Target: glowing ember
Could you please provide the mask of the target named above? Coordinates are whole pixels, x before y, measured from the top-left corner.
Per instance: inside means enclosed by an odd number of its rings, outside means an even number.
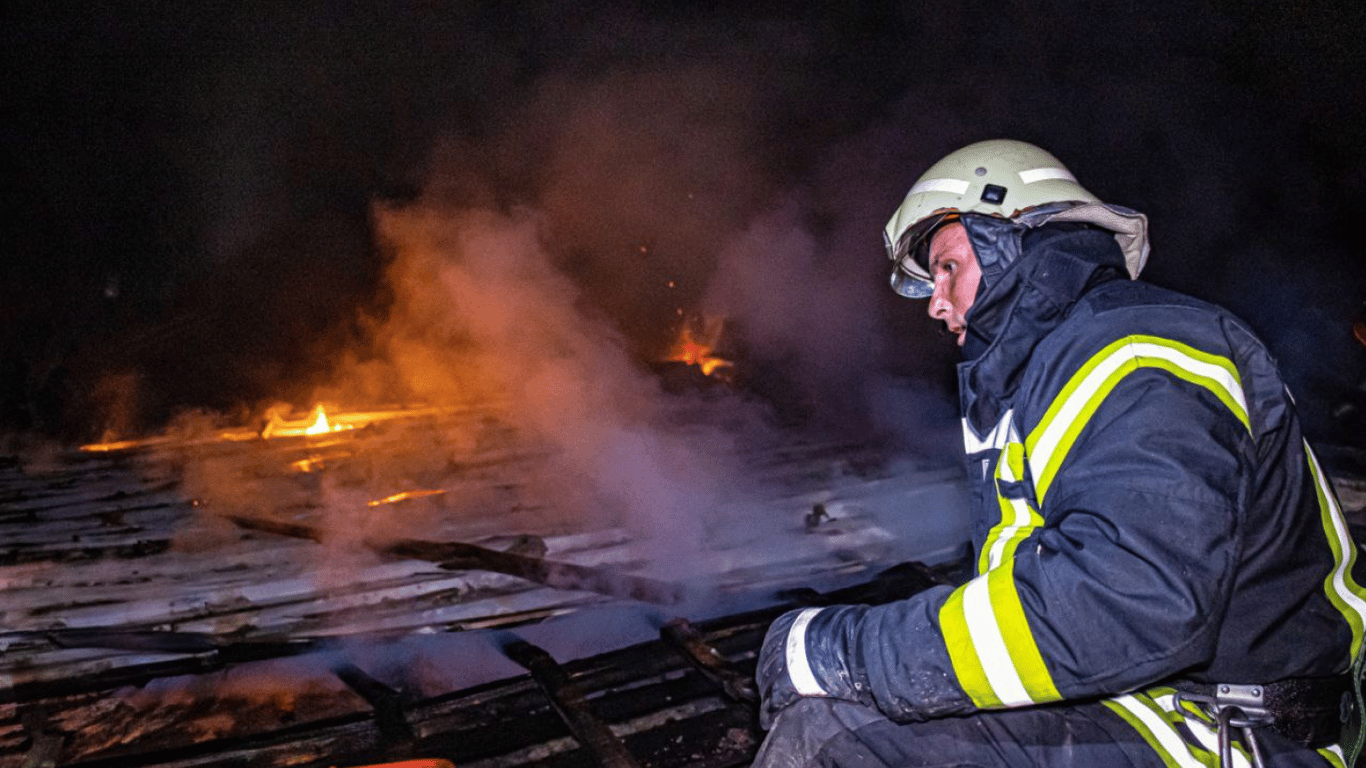
[[[713,350],[724,330],[724,320],[711,320],[704,319],[684,324],[679,337],[666,360],[698,366],[706,376],[720,376],[734,366],[733,362],[712,354]]]
[[[318,405],[314,412],[314,419],[312,424],[304,430],[304,434],[309,435],[316,435],[326,433],[333,430],[328,423],[325,411],[322,405]]]
[[[382,505],[395,503],[409,499],[425,497],[444,494],[446,491],[442,489],[434,489],[430,490],[422,490],[406,491],[390,495],[382,499],[372,500],[367,502],[368,506],[374,507]]]
[[[266,412],[264,424],[256,427],[235,427],[187,435],[168,433],[144,438],[119,440],[107,434],[102,441],[81,445],[78,450],[88,453],[107,453],[127,450],[163,447],[182,447],[220,442],[243,442],[280,437],[313,437],[359,429],[375,423],[393,420],[437,416],[450,412],[448,408],[428,407],[356,412],[327,413],[322,405],[314,408],[305,419],[289,420],[279,408]],[[298,471],[310,471],[313,467],[296,465]]]
[[[295,461],[290,464],[291,469],[297,472],[304,473],[310,473],[324,469],[325,465],[321,460],[310,458]]]
[[[109,452],[141,447],[145,444],[146,441],[132,440],[124,440],[122,441],[113,441],[87,444],[80,446],[80,450],[84,452]]]
[[[330,421],[323,405],[319,404],[314,408],[309,418],[301,421],[290,421],[283,419],[277,411],[269,412],[267,422],[259,434],[263,438],[288,437],[304,436],[313,437],[357,428],[355,423],[343,423],[336,419]]]

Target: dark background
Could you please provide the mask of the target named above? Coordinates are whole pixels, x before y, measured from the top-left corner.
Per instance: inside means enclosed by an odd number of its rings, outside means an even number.
[[[661,11],[644,2],[436,3],[144,3],[8,5],[0,30],[4,115],[0,133],[0,249],[0,427],[77,439],[154,428],[181,409],[247,410],[268,399],[306,402],[342,350],[366,344],[363,321],[386,313],[385,252],[374,242],[372,205],[404,205],[426,194],[497,210],[530,205],[545,214],[548,250],[582,289],[585,310],[619,328],[642,361],[659,355],[676,304],[702,303],[726,245],[775,208],[814,243],[815,270],[858,284],[869,321],[822,334],[831,323],[810,321],[811,348],[839,361],[802,386],[816,400],[871,370],[945,388],[956,351],[913,306],[886,291],[880,228],[914,179],[931,161],[970,141],[1005,136],[1037,142],[1059,155],[1094,194],[1150,214],[1154,250],[1146,278],[1224,304],[1250,321],[1277,354],[1316,437],[1359,440],[1366,350],[1351,339],[1351,322],[1366,300],[1362,226],[1365,29],[1362,4],[1205,2],[1031,4],[968,1],[956,3],[847,3],[796,11],[784,3],[689,3]],[[792,357],[768,361],[779,380],[791,373]],[[658,293],[666,275],[680,286],[667,299]],[[821,289],[800,302],[823,307]]]

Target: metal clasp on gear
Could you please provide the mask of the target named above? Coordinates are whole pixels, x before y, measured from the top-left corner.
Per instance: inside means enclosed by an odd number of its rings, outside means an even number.
[[[1229,768],[1233,765],[1232,730],[1237,728],[1251,756],[1251,763],[1254,768],[1265,768],[1265,762],[1254,729],[1273,723],[1275,718],[1266,707],[1264,686],[1254,685],[1215,684],[1214,695],[1204,695],[1178,690],[1175,695],[1178,711],[1186,712],[1180,705],[1188,701],[1216,722],[1219,750],[1219,767]]]

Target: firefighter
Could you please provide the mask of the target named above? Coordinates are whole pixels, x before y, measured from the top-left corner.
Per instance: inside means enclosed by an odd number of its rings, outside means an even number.
[[[771,625],[757,662],[765,741],[755,765],[1074,766],[1344,765],[1341,716],[1350,700],[1348,671],[1362,644],[1366,597],[1353,543],[1331,488],[1302,434],[1294,405],[1266,348],[1243,322],[1218,307],[1137,280],[1148,256],[1147,219],[1136,211],[1099,201],[1051,153],[1016,140],[975,143],[946,156],[919,178],[885,228],[894,291],[928,301],[928,313],[951,331],[966,358],[958,370],[967,471],[972,497],[975,576],[960,586],[941,586],[891,604],[798,609]]]

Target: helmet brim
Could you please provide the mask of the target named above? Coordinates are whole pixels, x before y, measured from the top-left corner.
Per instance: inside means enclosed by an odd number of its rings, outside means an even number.
[[[961,212],[951,209],[937,212],[921,221],[906,231],[896,244],[890,243],[884,232],[884,243],[889,257],[895,264],[891,278],[891,286],[895,292],[904,297],[919,299],[927,298],[933,294],[933,279],[929,271],[928,258],[928,247],[935,233],[944,226],[959,220]]]

